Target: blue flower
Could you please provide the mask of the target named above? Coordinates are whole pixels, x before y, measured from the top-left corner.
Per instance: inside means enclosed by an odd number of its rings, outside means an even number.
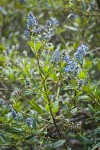
[[[60,59],[61,55],[59,51],[60,50],[55,50],[55,51],[52,56],[51,63],[55,63],[54,62],[58,63]]]
[[[41,33],[41,28],[37,28],[37,33],[41,34],[39,33]]]
[[[84,82],[82,79],[78,82],[78,88],[81,88]]]
[[[15,119],[17,116],[17,114],[15,110],[11,110],[12,115]]]
[[[31,119],[32,118],[26,118],[26,123],[32,130],[33,126],[32,123],[33,125],[33,123]]]
[[[53,29],[51,27],[51,23],[48,19],[46,22],[46,25],[44,26],[44,30],[45,31],[41,32],[41,28],[39,26],[35,16],[34,16],[32,12],[31,11],[28,15],[27,22],[27,29],[24,34],[29,37],[32,35],[35,36],[35,35],[40,39],[38,40],[49,41],[50,40],[53,34]]]
[[[32,124],[32,122],[30,118],[26,118],[26,122],[28,125]]]
[[[8,104],[7,107],[8,108],[12,111],[13,111],[13,108],[11,104]]]
[[[46,23],[46,27],[51,27],[51,23],[50,20],[47,20]]]
[[[47,19],[46,23],[43,34],[43,39],[47,41],[49,41],[51,38],[53,34],[53,29],[51,27],[51,22],[48,20]]]
[[[31,85],[30,79],[28,78],[26,78],[25,83],[27,88],[29,88]]]
[[[67,53],[64,57],[64,59],[68,64],[71,60],[70,57]]]
[[[1,105],[5,105],[6,104],[4,100],[1,98],[0,99],[0,103]]]
[[[31,11],[28,15],[27,22],[27,29],[29,29],[34,26],[37,26],[38,24],[38,23],[35,17]]]
[[[53,17],[50,18],[51,25],[55,26],[59,26],[59,23],[57,19]]]
[[[70,66],[67,66],[64,68],[64,72],[69,73],[70,71]]]
[[[82,43],[77,49],[77,50],[74,54],[75,58],[79,61],[81,61],[86,54],[86,50],[89,48],[84,45]]]
[[[65,72],[68,73],[70,72],[74,73],[76,71],[77,67],[77,63],[72,61],[69,61],[68,64],[64,69]]]
[[[24,35],[28,36],[29,37],[30,36],[30,32],[27,30],[25,30]]]

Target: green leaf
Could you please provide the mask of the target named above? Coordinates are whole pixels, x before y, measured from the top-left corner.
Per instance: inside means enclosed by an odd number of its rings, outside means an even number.
[[[72,114],[75,114],[77,112],[77,108],[73,108],[71,111]]]
[[[100,148],[100,143],[98,143],[91,149],[94,150],[98,148]]]
[[[31,48],[33,52],[36,51],[38,51],[41,47],[41,42],[33,43],[35,42],[29,41],[28,43]]]
[[[83,91],[84,91],[88,93],[90,92],[89,87],[88,86],[84,86],[82,87]]]
[[[0,54],[0,65],[2,65],[6,60],[5,56],[2,54]]]
[[[71,26],[64,26],[68,29],[74,31],[78,31],[78,28]]]
[[[30,135],[25,138],[25,140],[29,140],[34,137],[34,133],[33,135]]]
[[[53,143],[51,143],[50,148],[50,149],[55,148],[57,148],[63,145],[66,141],[67,140],[59,140]]]
[[[95,116],[100,116],[100,111],[99,111],[95,113]]]
[[[59,108],[59,102],[57,101],[56,100],[53,104],[53,108],[52,109],[53,113],[57,113]]]
[[[51,73],[50,77],[54,80],[57,80],[57,76],[56,73]]]
[[[48,72],[49,70],[49,66],[47,65],[45,66],[43,67],[45,68],[43,68],[45,72]]]
[[[2,51],[6,49],[5,46],[0,44],[0,51]]]
[[[13,127],[9,128],[7,128],[6,131],[11,133],[18,134],[22,134],[23,133],[22,129],[17,128]]]
[[[79,77],[82,79],[84,79],[86,76],[86,74],[82,71],[79,73]]]
[[[86,73],[90,70],[92,66],[92,62],[88,60],[86,60],[86,62],[84,66],[84,72]]]
[[[30,41],[28,41],[29,46],[30,46],[33,53],[35,52],[35,47],[34,42]]]
[[[98,128],[95,130],[95,134],[100,134],[100,128]]]
[[[79,99],[83,101],[90,101],[92,99],[90,97],[86,95],[81,95],[83,96],[79,96]]]
[[[84,69],[85,74],[86,73],[91,69],[92,65],[91,63],[89,66],[88,65],[86,69]]]
[[[47,112],[50,112],[50,108],[48,104],[47,103],[45,107]]]
[[[33,89],[28,89],[24,91],[24,95],[27,96],[35,94],[35,90],[34,92]]]
[[[88,104],[88,107],[91,113],[94,113],[95,111],[92,105]]]
[[[37,42],[35,45],[36,49],[37,52],[41,47],[41,42]]]
[[[91,143],[91,141],[83,135],[77,134],[79,135],[75,135],[75,139],[79,140],[79,141],[87,143]]]
[[[73,85],[70,84],[67,86],[62,90],[67,90],[74,89]]]
[[[28,43],[31,48],[34,48],[34,43],[31,41],[26,42]]]
[[[35,103],[36,102],[31,101],[30,103],[32,107],[36,112],[43,113],[43,112],[40,106]]]
[[[98,62],[98,69],[100,72],[100,59]]]
[[[5,9],[4,7],[1,7],[2,5],[0,7],[0,11],[4,16],[8,14],[8,13]]]

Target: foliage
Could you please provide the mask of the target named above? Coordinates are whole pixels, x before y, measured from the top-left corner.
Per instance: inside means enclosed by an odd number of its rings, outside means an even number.
[[[14,1],[8,0],[1,0],[0,13],[1,18],[0,23],[1,36],[0,53],[0,149],[29,150],[67,150],[95,150],[100,148],[100,80],[100,66],[99,49],[100,51],[99,42],[100,41],[99,26],[100,22],[99,17],[100,5],[98,1],[84,0],[83,1],[77,0],[70,1],[58,0],[46,0],[48,1],[40,0],[18,0]]]

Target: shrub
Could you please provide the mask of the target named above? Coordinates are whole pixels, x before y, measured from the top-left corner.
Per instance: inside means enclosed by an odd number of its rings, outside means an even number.
[[[22,56],[19,51],[15,51],[15,47],[13,47],[4,51],[5,48],[2,44],[2,51],[0,63],[0,76],[1,80],[0,82],[1,86],[0,87],[1,91],[0,96],[0,145],[1,149],[19,149],[48,150],[64,149],[73,150],[94,150],[100,148],[100,141],[99,137],[100,132],[99,123],[100,117],[99,119],[100,113],[99,109],[100,107],[100,91],[99,84],[98,80],[93,80],[92,73],[94,71],[93,56],[89,55],[90,49],[85,42],[80,42],[79,46],[72,45],[67,47],[63,44],[65,46],[59,46],[59,43],[54,42],[54,45],[52,41],[55,36],[55,23],[58,27],[58,22],[54,19],[46,20],[45,24],[41,25],[33,14],[31,11],[28,15],[26,29],[24,34],[27,38],[28,42],[27,43],[32,52],[30,57],[28,53],[24,48]],[[73,47],[73,52],[68,51]],[[99,62],[98,67],[99,69]]]

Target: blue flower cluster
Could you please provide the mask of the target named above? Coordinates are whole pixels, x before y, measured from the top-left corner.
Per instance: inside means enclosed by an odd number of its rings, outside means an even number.
[[[24,34],[29,37],[30,37],[30,36],[35,34],[36,38],[35,40],[36,42],[39,41],[44,40],[49,41],[51,38],[53,34],[53,29],[51,27],[51,23],[48,19],[46,22],[46,26],[45,24],[44,28],[42,32],[42,28],[40,28],[38,23],[35,17],[31,11],[28,15],[27,22],[27,29]]]
[[[57,26],[58,28],[59,24],[59,23],[57,19],[53,17],[50,18],[51,23],[53,26]]]
[[[3,99],[0,99],[0,104],[4,106],[10,110],[11,114],[14,119],[17,119],[17,114],[15,110],[14,109],[11,104],[6,103]]]
[[[38,24],[38,23],[35,17],[31,11],[28,15],[27,22],[27,29],[30,29],[37,26]]]
[[[89,48],[84,45],[82,43],[77,49],[77,50],[74,54],[74,55],[77,60],[78,61],[82,61],[83,58],[86,54],[86,50]]]
[[[0,105],[1,105],[7,109],[10,110],[11,115],[12,119],[13,117],[15,121],[16,120],[18,119],[18,114],[15,110],[12,105],[7,103],[2,99],[0,99]],[[33,123],[31,118],[26,118],[25,122],[31,129],[33,127],[32,124]]]
[[[26,123],[31,129],[32,127],[32,122],[31,118],[26,118]]]
[[[28,126],[30,126],[28,127],[32,129],[33,127],[33,122],[31,118],[26,118],[26,121],[25,121],[27,125]]]
[[[17,115],[18,116],[16,111],[14,109],[11,104],[6,104],[7,108],[11,111],[12,117],[15,119],[17,119]]]
[[[53,29],[51,27],[51,23],[48,19],[46,22],[45,28],[43,34],[43,39],[49,41],[51,38],[53,34]]]
[[[11,112],[14,119],[17,119],[17,114],[15,110],[13,109],[12,108]]]
[[[67,50],[64,50],[62,56],[65,62],[69,63],[71,60],[71,59],[67,52],[65,51]]]
[[[38,23],[35,17],[31,11],[28,15],[27,22],[27,29],[24,34],[27,36],[29,36],[33,33],[40,33],[41,31],[42,30],[38,27]]]
[[[60,60],[63,61],[64,61],[66,66],[64,68],[64,72],[68,73],[77,74],[79,72],[80,68],[79,62],[83,60],[83,58],[86,54],[86,50],[88,49],[85,45],[81,44],[77,49],[77,50],[74,54],[74,58],[70,58],[70,57],[65,49],[62,53],[62,54],[58,51],[60,50],[57,50],[53,53],[51,61],[52,63],[56,62],[57,64]]]
[[[83,84],[85,83],[83,79],[80,79],[78,82],[78,88],[81,89]]]
[[[64,71],[68,73],[72,72],[73,73],[77,71],[78,67],[77,62],[73,61],[69,61],[68,64],[64,69]]]
[[[29,78],[26,78],[25,82],[26,88],[30,88],[31,86],[31,82]]]
[[[55,63],[54,62],[58,63],[60,61],[61,55],[59,50],[55,50],[55,51],[52,56],[51,63]]]

